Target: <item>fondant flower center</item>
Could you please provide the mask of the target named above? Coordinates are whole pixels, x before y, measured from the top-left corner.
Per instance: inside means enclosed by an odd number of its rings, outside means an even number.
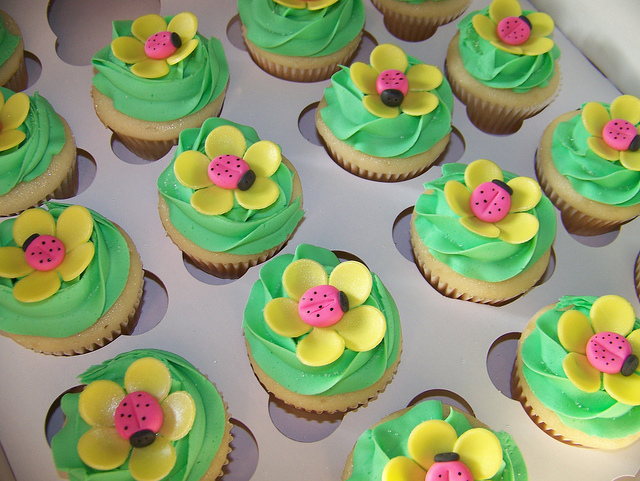
[[[208,167],[208,174],[212,183],[219,187],[226,189],[238,189],[242,191],[246,191],[255,183],[256,175],[245,160],[237,156],[229,154],[225,154],[216,157],[211,161]]]
[[[144,447],[150,445],[155,441],[156,435],[161,429],[164,419],[164,415],[160,404],[154,396],[144,391],[136,391],[125,396],[116,409],[114,421],[117,432],[123,439],[128,440],[133,447]]]
[[[453,451],[448,453],[442,453],[435,455],[434,459],[435,463],[428,469],[425,481],[440,481],[444,480],[459,481],[474,481],[473,475],[467,466],[459,460],[459,455]]]
[[[42,235],[34,234],[25,241],[22,248],[25,252],[25,258],[30,267],[38,271],[50,271],[61,265],[64,259],[66,251],[64,244],[57,238],[51,235]]]
[[[146,41],[144,47],[145,53],[149,58],[157,60],[165,59],[169,57],[181,47],[182,43],[180,35],[175,32],[165,31],[161,31],[150,36]]]
[[[629,121],[622,119],[613,119],[606,123],[602,132],[602,138],[609,147],[619,151],[638,151],[640,148],[640,135],[638,135],[638,129]]]
[[[531,32],[531,22],[524,16],[509,16],[500,21],[497,26],[497,34],[501,41],[508,45],[522,45],[529,39]]]
[[[405,73],[399,70],[383,70],[378,76],[376,82],[376,90],[384,104],[391,107],[396,107],[400,105],[409,91],[409,84]]]
[[[470,207],[473,214],[479,219],[485,222],[493,223],[502,220],[508,215],[511,204],[511,197],[513,190],[505,183],[496,179],[489,182],[485,182],[476,187],[472,193],[470,199]]]
[[[301,298],[298,304],[298,309],[301,319],[307,324],[316,327],[329,327],[341,320],[344,314],[349,309],[347,296],[344,292],[331,285],[320,285],[307,290]]]
[[[609,374],[615,374],[620,373],[627,377],[636,371],[639,363],[638,357],[632,353],[632,347],[629,341],[623,336],[614,332],[600,332],[594,335],[589,339],[586,349],[586,355],[589,362],[594,368],[601,372]]]

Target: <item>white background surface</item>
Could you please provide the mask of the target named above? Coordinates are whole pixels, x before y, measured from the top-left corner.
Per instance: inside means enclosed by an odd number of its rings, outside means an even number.
[[[298,130],[298,117],[304,108],[320,99],[329,81],[300,85],[271,77],[254,65],[247,53],[232,45],[225,31],[236,11],[233,0],[167,0],[153,10],[167,16],[191,9],[198,17],[200,33],[222,39],[230,67],[231,80],[221,117],[254,127],[261,138],[276,141],[300,173],[304,194],[305,219],[283,252],[291,252],[302,242],[355,254],[380,276],[396,300],[402,320],[404,351],[397,375],[382,395],[368,406],[347,414],[333,434],[312,444],[293,441],[279,432],[270,420],[268,409],[269,397],[256,380],[247,359],[241,327],[243,307],[260,268],[254,268],[238,281],[216,286],[197,280],[186,270],[180,253],[165,235],[157,215],[156,179],[169,162],[171,154],[154,163],[122,161],[110,148],[110,134],[95,117],[89,93],[92,74],[91,65],[65,62],[56,53],[56,41],[61,52],[66,48],[93,51],[110,41],[109,20],[130,1],[114,0],[107,2],[56,1],[57,6],[65,5],[60,20],[68,23],[67,32],[58,40],[47,22],[47,0],[3,0],[1,6],[21,25],[26,49],[39,59],[43,72],[26,93],[40,92],[71,125],[79,148],[88,152],[98,165],[94,181],[71,201],[95,209],[127,230],[139,249],[145,269],[162,280],[168,296],[168,310],[157,326],[144,334],[122,337],[102,349],[80,356],[60,358],[33,353],[2,337],[0,342],[0,439],[17,481],[58,479],[43,430],[48,409],[61,392],[78,384],[76,377],[89,367],[130,349],[154,347],[170,350],[185,357],[218,385],[234,418],[247,426],[257,440],[259,459],[254,480],[339,480],[346,456],[361,433],[385,415],[402,408],[423,391],[441,388],[467,400],[478,418],[496,430],[509,430],[524,454],[532,481],[575,480],[606,481],[637,474],[640,464],[640,443],[614,454],[566,446],[548,437],[532,423],[519,404],[496,390],[486,369],[487,354],[494,341],[504,334],[521,331],[534,312],[565,294],[588,295],[618,294],[628,298],[640,314],[633,278],[633,264],[639,248],[640,221],[631,222],[616,234],[587,241],[569,236],[560,223],[554,249],[557,264],[551,278],[522,298],[500,309],[444,298],[428,285],[414,265],[399,252],[392,235],[393,223],[403,210],[413,205],[423,189],[422,184],[441,175],[438,165],[412,181],[390,184],[377,183],[355,177],[334,164],[322,148],[307,141]],[[610,102],[620,93],[557,29],[554,36],[561,50],[562,89],[556,101],[511,137],[485,135],[469,123],[463,105],[455,100],[453,125],[460,131],[467,146],[460,160],[465,164],[482,157],[494,160],[506,170],[534,177],[533,158],[543,128],[557,116],[591,100]],[[446,46],[456,30],[456,23],[440,28],[433,38],[413,45],[394,39],[384,28],[381,15],[366,1],[366,29],[378,43],[395,42],[413,56],[443,68]],[[99,5],[100,29],[88,19],[97,14],[83,10],[86,4]],[[135,10],[119,17],[132,19],[145,12],[137,2]],[[470,11],[487,6],[488,0],[473,0]],[[508,375],[510,360],[505,358],[502,375]],[[146,303],[142,316],[155,315]],[[313,430],[315,424],[301,420],[305,427]],[[444,162],[459,160],[450,154]],[[243,451],[234,454],[242,460]]]

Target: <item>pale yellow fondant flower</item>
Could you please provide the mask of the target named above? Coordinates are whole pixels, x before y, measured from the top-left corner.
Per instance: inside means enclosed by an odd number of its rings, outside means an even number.
[[[319,10],[335,4],[339,0],[274,0],[275,3],[283,6],[291,8],[298,9]]]
[[[22,92],[14,94],[5,101],[4,95],[0,91],[0,152],[8,150],[20,144],[26,138],[26,134],[22,131],[18,129],[24,122],[28,115],[30,106],[30,101],[28,96]]]

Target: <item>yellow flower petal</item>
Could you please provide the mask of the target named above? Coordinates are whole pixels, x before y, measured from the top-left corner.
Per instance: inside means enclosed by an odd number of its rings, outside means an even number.
[[[631,345],[632,349],[632,352],[636,355],[640,356],[640,329],[637,329],[633,331],[627,336],[627,339]]]
[[[611,118],[614,119],[622,119],[626,120],[634,125],[638,124],[640,121],[640,99],[631,95],[622,95],[613,100],[610,106]]]
[[[351,65],[349,70],[351,79],[357,88],[365,94],[377,94],[376,83],[379,73],[373,67],[361,62],[356,62]]]
[[[416,64],[408,69],[406,75],[410,91],[426,91],[435,89],[442,84],[444,77],[440,69],[436,66],[424,64]]]
[[[640,375],[636,372],[629,376],[625,376],[621,374],[603,374],[603,385],[605,390],[611,397],[624,404],[632,406],[640,406]]]
[[[614,149],[607,145],[605,141],[601,137],[592,136],[587,138],[587,144],[590,149],[597,155],[601,157],[606,160],[613,161],[619,160],[620,156],[620,151]]]
[[[426,471],[410,458],[403,456],[398,456],[388,461],[383,470],[381,480],[384,481],[424,481],[426,476]]]
[[[372,277],[368,268],[362,263],[355,261],[346,261],[337,265],[331,273],[329,277],[329,284],[344,292],[347,296],[349,304],[349,308],[352,309],[364,303],[370,295],[372,286]]]
[[[35,233],[42,235],[55,235],[56,231],[56,222],[52,215],[46,210],[38,208],[33,208],[25,211],[18,216],[15,221],[12,230],[13,239],[17,245],[21,247],[28,238]]]
[[[169,23],[167,29],[168,31],[177,33],[180,37],[183,44],[194,38],[197,32],[198,26],[198,21],[196,16],[190,12],[183,12],[174,16],[173,18]]]
[[[475,30],[481,38],[491,42],[502,42],[497,34],[497,27],[495,23],[489,18],[481,14],[476,14],[472,19],[472,24]]]
[[[52,296],[59,290],[61,283],[58,273],[54,270],[45,272],[36,271],[19,280],[14,286],[13,291],[14,297],[18,300],[26,303],[37,302],[48,298]]]
[[[242,157],[247,149],[245,138],[240,130],[230,125],[225,125],[216,128],[209,133],[205,141],[205,152],[210,159],[213,159],[220,155],[228,154]]]
[[[379,95],[375,94],[373,95],[367,95],[363,98],[362,102],[367,111],[374,115],[378,117],[391,119],[397,117],[401,110],[397,107],[391,107],[384,104],[381,99]]]
[[[448,181],[445,185],[444,190],[445,200],[454,213],[462,217],[473,217],[473,213],[470,207],[470,203],[471,193],[467,187],[458,181]]]
[[[590,310],[590,317],[593,328],[595,332],[614,332],[624,336],[628,335],[632,331],[636,318],[635,311],[631,303],[622,297],[615,295],[607,295],[598,298],[593,304]]]
[[[590,338],[595,334],[588,317],[580,311],[572,309],[563,313],[559,319],[557,328],[559,340],[563,348],[570,352],[585,354],[587,344]]]
[[[266,177],[257,177],[249,190],[244,191],[237,189],[233,191],[238,204],[244,208],[250,210],[256,210],[263,209],[272,205],[278,198],[280,194],[280,189],[277,183]]]
[[[81,436],[78,441],[77,448],[78,454],[83,463],[92,468],[97,470],[106,471],[116,469],[125,463],[131,449],[129,442],[120,436],[114,427],[100,426],[91,429]]]
[[[585,355],[572,352],[567,355],[563,361],[563,369],[569,380],[579,389],[588,393],[593,393],[598,391],[601,386],[601,373],[592,366]]]
[[[209,186],[212,183],[207,172],[211,159],[204,154],[194,150],[189,150],[183,152],[177,156],[174,165],[174,172],[177,179],[183,186],[196,190]]]
[[[234,205],[234,196],[232,190],[225,189],[212,184],[208,187],[198,190],[191,195],[190,202],[192,207],[197,211],[206,215],[223,215],[232,209]]]
[[[67,252],[71,251],[81,244],[86,243],[90,239],[93,232],[93,220],[88,209],[79,205],[73,205],[65,209],[58,218],[56,226],[56,237],[63,242]]]
[[[173,54],[166,58],[165,60],[168,65],[174,65],[189,56],[197,47],[199,42],[198,39],[191,39],[182,44],[180,48],[176,50]]]
[[[283,6],[296,9],[304,9],[306,6],[306,2],[299,0],[274,0],[274,2]]]
[[[128,465],[131,476],[137,481],[159,481],[170,473],[177,459],[177,455],[173,446],[170,441],[158,435],[154,442],[150,445],[143,448],[135,448],[132,450]]]
[[[163,424],[158,434],[163,437],[171,441],[175,441],[180,439],[187,435],[192,428],[196,413],[196,406],[194,401],[190,394],[184,391],[172,392],[162,403],[161,406],[163,413]]]
[[[464,177],[465,183],[468,189],[472,192],[478,186],[485,182],[488,182],[494,180],[498,180],[502,181],[504,180],[502,171],[498,165],[491,161],[486,159],[479,159],[472,162],[465,168]]]
[[[535,236],[539,229],[539,221],[534,215],[527,213],[514,213],[508,215],[503,219],[494,224],[498,227],[500,231],[499,239],[511,244],[520,244],[528,241]]]
[[[275,173],[280,165],[281,161],[281,151],[279,145],[267,140],[262,140],[251,145],[244,154],[243,158],[258,177],[269,177]]]
[[[126,370],[124,378],[124,385],[128,393],[143,391],[148,393],[155,397],[158,401],[162,401],[169,393],[171,386],[171,374],[165,364],[156,358],[149,357],[137,359]]]
[[[313,328],[304,322],[300,317],[298,309],[298,304],[294,299],[282,297],[270,300],[265,306],[263,313],[266,324],[276,333],[282,336],[290,338],[298,337],[309,332]]]
[[[460,455],[460,461],[468,467],[472,474],[474,479],[479,480],[491,479],[498,471],[502,464],[502,447],[496,435],[487,429],[481,428],[473,428],[461,434],[454,446],[453,451]]]
[[[408,65],[408,59],[404,51],[399,47],[393,44],[381,44],[374,48],[370,56],[370,65],[379,73],[380,73],[386,70],[398,70],[402,72],[406,72]]]
[[[542,12],[532,12],[525,17],[530,21],[531,25],[531,31],[530,35],[534,37],[544,37],[548,36],[553,32],[554,26],[554,21],[549,15]]]
[[[88,242],[78,246],[71,251],[67,251],[63,261],[56,269],[62,278],[63,281],[69,281],[76,278],[85,271],[85,270],[91,262],[95,253],[94,243]]]
[[[0,125],[3,131],[6,131],[18,128],[28,116],[30,105],[30,101],[28,96],[22,92],[13,95],[8,99],[0,111]]]
[[[143,61],[135,63],[131,68],[131,72],[138,77],[151,79],[163,77],[170,71],[168,64],[165,60],[160,60],[148,59]]]
[[[283,273],[282,281],[284,290],[288,296],[296,301],[300,300],[305,292],[315,286],[324,285],[328,284],[328,277],[324,268],[317,262],[310,259],[298,259],[287,266]]]
[[[97,380],[87,385],[84,390],[80,393],[78,405],[78,410],[81,417],[85,422],[91,426],[114,426],[114,417],[116,409],[125,396],[125,390],[118,384],[109,380]]]
[[[628,150],[620,152],[620,161],[623,166],[627,169],[634,171],[640,171],[640,150],[635,152],[634,152]]]
[[[19,130],[3,130],[0,134],[0,151],[5,151],[10,149],[18,145],[26,138],[26,134]]]
[[[489,15],[496,25],[503,19],[507,17],[513,16],[517,17],[522,15],[522,10],[520,5],[517,0],[493,0],[489,7]]]
[[[345,347],[345,342],[341,336],[334,330],[329,328],[313,328],[309,334],[298,343],[296,353],[299,360],[304,364],[310,366],[324,366],[329,364],[341,357]]]
[[[316,0],[307,2],[306,1],[307,9],[311,11],[325,8],[337,2],[339,0]]]
[[[111,42],[111,49],[114,56],[121,61],[128,64],[133,64],[144,61],[148,58],[145,52],[144,43],[133,37],[123,36],[125,37],[118,37]]]
[[[439,103],[439,100],[437,96],[430,92],[416,92],[410,91],[405,97],[401,105],[401,111],[409,115],[416,116],[426,115],[436,109]]]
[[[25,254],[22,248],[13,246],[9,246],[0,248],[0,277],[11,279],[24,277],[35,270],[26,262]]]
[[[534,179],[527,177],[516,177],[508,182],[507,184],[512,190],[511,203],[510,212],[521,212],[529,210],[535,207],[540,201],[542,194],[540,186]]]
[[[157,14],[148,14],[138,18],[132,23],[131,30],[134,37],[144,44],[150,36],[163,31],[166,31],[168,26],[164,18]]]
[[[605,107],[601,104],[597,102],[590,102],[585,104],[581,113],[581,117],[583,125],[589,134],[596,137],[602,137],[602,132],[606,124],[611,120],[611,116]]]
[[[470,231],[484,237],[493,238],[498,238],[501,233],[500,229],[495,225],[491,223],[484,222],[480,220],[475,217],[461,217],[459,220],[462,225]]]
[[[410,434],[407,443],[407,449],[411,458],[426,470],[428,470],[434,462],[435,455],[442,453],[452,452],[455,443],[457,439],[457,434],[454,428],[448,422],[441,420],[429,420],[423,422],[415,427]]]
[[[333,326],[336,331],[344,340],[346,348],[358,352],[363,352],[368,351],[376,347],[383,339],[386,332],[386,322],[383,314],[377,308],[367,305],[362,305],[346,312],[340,321]]]
[[[536,56],[541,55],[549,51],[553,48],[554,44],[553,40],[547,37],[530,37],[524,44],[520,45],[523,54],[529,56]]]

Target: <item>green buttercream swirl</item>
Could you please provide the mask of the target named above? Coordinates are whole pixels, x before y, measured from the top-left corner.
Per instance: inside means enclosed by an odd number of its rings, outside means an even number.
[[[248,147],[260,140],[253,128],[215,117],[206,120],[200,129],[187,129],[181,132],[178,146],[172,161],[159,177],[157,184],[160,193],[169,207],[171,224],[183,235],[198,246],[213,252],[225,252],[239,255],[256,254],[272,248],[284,242],[295,229],[305,212],[301,209],[302,196],[292,200],[292,191],[294,174],[283,162],[270,178],[280,187],[280,194],[275,203],[265,209],[255,210],[248,210],[242,207],[234,199],[234,207],[224,215],[206,215],[196,211],[189,202],[194,190],[183,186],[177,179],[174,172],[175,159],[182,152],[188,150],[196,150],[204,153],[204,146],[207,135],[215,128],[222,125],[231,125],[238,128],[243,133]]]
[[[458,436],[467,431],[473,427],[463,414],[451,409],[447,417],[443,419],[443,407],[441,402],[436,400],[428,400],[419,403],[397,418],[383,422],[363,433],[356,443],[353,453],[353,471],[348,481],[381,481],[383,468],[392,459],[399,456],[410,457],[407,446],[410,433],[416,426],[425,421],[432,420],[443,420],[453,426]],[[500,469],[491,481],[527,481],[528,477],[524,459],[514,440],[507,432],[493,432],[497,437],[502,448],[503,463]]]
[[[612,398],[603,388],[594,393],[587,393],[575,387],[565,374],[562,363],[568,351],[563,348],[558,337],[557,327],[560,316],[568,309],[576,309],[589,317],[589,310],[597,297],[589,296],[564,296],[554,307],[543,314],[537,319],[535,328],[523,342],[521,353],[523,364],[523,374],[533,393],[543,405],[555,412],[566,426],[579,430],[589,435],[609,439],[623,438],[636,433],[640,430],[640,406],[632,406],[621,403]],[[640,320],[636,319],[634,329],[640,329]]]
[[[572,187],[581,195],[587,198],[601,203],[623,207],[637,205],[640,201],[640,172],[627,169],[618,161],[611,161],[604,159],[591,151],[587,144],[587,140],[590,136],[583,124],[581,115],[579,114],[569,120],[558,124],[553,134],[552,140],[551,153],[554,164],[560,174],[567,177]],[[609,104],[602,104],[609,110]]]
[[[19,42],[20,38],[16,35],[12,35],[6,27],[5,25],[4,18],[0,14],[0,66],[4,64],[13,54]]]
[[[556,231],[556,214],[552,203],[543,195],[537,206],[528,212],[537,218],[540,226],[537,234],[529,241],[519,244],[510,244],[496,238],[483,237],[468,230],[459,221],[460,217],[451,210],[444,196],[444,186],[450,179],[464,184],[464,171],[467,165],[456,163],[449,163],[442,166],[442,175],[439,179],[423,184],[427,191],[418,198],[415,208],[416,217],[415,226],[419,237],[427,247],[431,255],[465,277],[492,282],[499,282],[512,278],[531,267],[552,245]],[[505,182],[515,178],[515,174],[503,171]]]
[[[18,129],[26,134],[26,139],[17,146],[5,151],[0,152],[0,196],[10,191],[21,182],[29,182],[41,175],[47,170],[53,157],[61,151],[66,141],[64,125],[48,101],[42,97],[36,92],[30,99],[29,113],[23,124]],[[15,93],[10,90],[0,87],[5,102]]]
[[[123,291],[129,274],[130,258],[127,242],[114,225],[100,214],[90,210],[94,222],[93,231],[90,240],[94,244],[95,252],[93,259],[85,271],[77,278],[68,282],[63,281],[57,293],[47,299],[32,303],[22,303],[14,298],[12,291],[15,280],[0,277],[0,330],[13,334],[41,336],[56,338],[66,337],[79,333],[93,325],[114,303]],[[12,228],[16,218],[11,218],[0,223],[0,247],[16,245],[12,237]],[[43,205],[53,216],[56,221],[67,205],[49,202]]]
[[[453,104],[453,95],[449,84],[445,78],[441,85],[430,92],[438,97],[438,106],[430,113],[420,116],[414,116],[403,113],[392,119],[378,117],[367,111],[362,102],[365,94],[352,83],[348,67],[344,67],[332,76],[332,85],[325,90],[324,97],[328,105],[321,110],[322,119],[335,136],[355,149],[370,155],[387,158],[394,157],[404,158],[426,152],[451,131]],[[408,57],[410,67],[421,62],[417,59]]]
[[[194,366],[179,356],[168,352],[150,349],[144,349],[124,353],[99,365],[90,368],[79,377],[83,385],[98,380],[109,380],[124,386],[124,375],[127,369],[135,360],[146,357],[152,357],[161,361],[168,367],[172,379],[171,392],[185,391],[190,394],[196,405],[196,414],[193,426],[186,437],[172,443],[176,451],[177,459],[174,468],[166,478],[175,481],[198,481],[208,469],[221,444],[225,432],[226,418],[223,400],[213,384],[206,379]],[[77,455],[77,445],[79,438],[91,428],[80,416],[78,412],[79,393],[69,393],[62,396],[61,407],[67,419],[63,427],[52,439],[51,446],[55,465],[58,470],[68,474],[70,481],[133,481],[128,469],[128,461],[120,467],[109,471],[97,471],[85,465]]]
[[[341,262],[334,253],[326,249],[305,244],[300,244],[294,254],[280,255],[267,262],[260,270],[260,278],[253,285],[244,313],[243,327],[245,338],[250,346],[252,356],[266,374],[288,390],[305,395],[329,395],[353,392],[369,387],[381,378],[386,369],[393,365],[399,354],[401,335],[399,316],[396,306],[390,294],[377,276],[372,273],[373,285],[370,296],[364,304],[376,307],[383,313],[386,321],[386,334],[380,344],[370,351],[358,352],[346,349],[339,359],[328,365],[320,367],[310,367],[300,362],[296,356],[296,346],[300,338],[288,338],[277,334],[268,327],[263,316],[263,307],[273,298],[286,297],[282,283],[283,272],[289,264],[299,259],[311,259],[321,263],[328,275]]]
[[[112,99],[115,109],[133,118],[152,121],[165,121],[174,120],[199,111],[222,94],[228,82],[229,70],[221,42],[215,38],[208,39],[197,33],[198,45],[194,52],[176,64],[171,66],[168,74],[160,78],[154,79],[141,78],[131,73],[130,66],[119,60],[113,54],[109,45],[100,50],[91,60],[98,73],[93,78],[93,85],[103,94]],[[132,36],[131,29],[132,21],[114,21],[113,26],[113,38]],[[172,17],[164,17],[168,24]]]
[[[334,4],[319,10],[295,9],[276,4],[273,0],[238,0],[238,10],[241,21],[246,28],[249,41],[262,49],[278,55],[308,57],[317,57],[329,55],[343,48],[359,34],[363,28],[365,19],[365,12],[362,0],[339,0]]]
[[[555,73],[555,62],[560,56],[560,51],[555,43],[550,51],[537,56],[517,55],[500,50],[478,35],[472,24],[473,15],[480,14],[489,17],[489,7],[482,10],[473,12],[464,17],[457,26],[460,32],[459,43],[460,54],[466,70],[477,80],[488,87],[500,89],[510,89],[515,92],[524,93],[535,87],[546,87]],[[533,12],[524,10],[523,16]]]

